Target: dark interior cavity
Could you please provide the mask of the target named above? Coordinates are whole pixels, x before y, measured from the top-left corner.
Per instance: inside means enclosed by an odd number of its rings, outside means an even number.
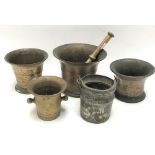
[[[44,86],[42,87],[37,88],[39,89],[35,89],[35,93],[39,95],[50,95],[57,94],[60,90],[60,88],[53,86]]]
[[[89,82],[85,84],[88,86],[88,87],[100,90],[105,90],[110,88],[111,87],[107,84],[100,82]]]
[[[55,55],[58,59],[70,62],[79,63],[83,63],[88,59],[90,54],[93,53],[96,48],[95,46],[91,45],[85,45],[77,44],[79,45],[74,44],[76,45],[65,45],[61,47],[58,47],[54,52]],[[106,53],[102,50],[101,54],[97,57],[97,61],[100,60],[102,60],[105,56],[106,58]]]
[[[15,64],[31,64],[43,61],[44,57],[45,56],[41,53],[32,51],[33,52],[19,52],[11,55],[8,59],[9,62]]]
[[[123,75],[130,76],[144,76],[148,74],[152,71],[152,68],[147,63],[133,62],[127,63],[123,62],[125,63],[116,64],[115,66],[116,72],[117,72]]]
[[[60,59],[71,62],[80,63],[85,62],[89,56],[89,52],[90,53],[92,52],[88,50],[88,51],[83,50],[85,49],[69,49],[67,50],[63,50],[65,51],[61,52],[60,57]]]
[[[61,90],[61,86],[58,84],[54,82],[49,81],[45,81],[43,82],[39,82],[33,86],[33,91],[35,94],[42,95],[51,95],[59,93]]]

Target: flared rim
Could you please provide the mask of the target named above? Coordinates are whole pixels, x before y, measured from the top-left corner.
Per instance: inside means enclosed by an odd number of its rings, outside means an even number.
[[[59,77],[55,76],[40,76],[42,77],[38,77],[31,80],[28,84],[28,89],[29,93],[34,95],[35,96],[43,96],[41,97],[46,96],[50,96],[48,97],[53,96],[63,93],[67,87],[67,82],[63,79]],[[33,86],[38,83],[40,83],[41,80],[45,80],[44,79],[51,81],[51,82],[55,80],[61,81],[61,82],[63,85],[60,91],[57,93],[52,94],[48,95],[42,95],[38,94],[33,91]]]
[[[110,68],[113,73],[118,76],[126,79],[130,78],[131,79],[143,79],[152,75],[155,71],[155,69],[153,65],[146,61],[138,59],[132,58],[122,58],[124,59],[119,59],[114,61],[110,64]],[[147,74],[143,75],[138,75],[134,76],[130,75],[126,75],[118,72],[116,68],[116,64],[126,62],[128,61],[132,62],[130,63],[138,61],[139,63],[143,63],[144,65],[144,63],[150,67],[150,70]]]
[[[44,62],[48,57],[48,53],[43,50],[36,48],[20,48],[22,49],[17,49],[10,52],[6,54],[4,58],[6,62],[7,62],[12,65],[21,66],[30,66],[40,64]],[[26,64],[19,63],[19,64],[11,62],[9,59],[10,59],[11,55],[16,54],[23,52],[24,53],[29,53],[31,51],[39,52],[37,53],[40,54],[43,56],[43,59],[37,62]]]
[[[72,45],[72,46],[76,45],[74,46],[81,45],[92,46],[97,48],[97,46],[95,45],[83,43],[71,43],[67,44],[61,45],[57,47],[53,50],[53,54],[59,61],[64,62],[71,64],[82,65],[87,65],[94,64],[98,63],[106,58],[107,54],[107,53],[103,48],[101,53],[105,54],[104,55],[103,57],[102,55],[102,58],[100,60],[91,62],[92,63],[78,62],[74,62],[65,60],[60,58],[57,54],[57,53],[60,49],[61,48]]]

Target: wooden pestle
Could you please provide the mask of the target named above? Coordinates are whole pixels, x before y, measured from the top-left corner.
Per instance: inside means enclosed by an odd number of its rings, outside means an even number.
[[[89,55],[89,58],[84,62],[86,63],[90,63],[95,60],[98,54],[100,53],[101,49],[101,48],[105,47],[105,46],[109,41],[112,37],[114,37],[113,33],[109,32],[108,33],[108,34],[103,40],[93,53]]]

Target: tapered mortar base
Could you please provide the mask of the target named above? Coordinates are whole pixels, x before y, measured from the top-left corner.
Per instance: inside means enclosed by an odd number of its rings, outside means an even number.
[[[22,88],[16,84],[15,89],[18,93],[25,94],[30,94],[27,89],[23,88]]]
[[[79,92],[77,93],[73,93],[66,90],[64,93],[68,96],[78,98],[80,98],[80,93]]]
[[[142,95],[135,97],[124,96],[120,94],[116,91],[115,94],[116,98],[117,98],[122,101],[124,102],[131,103],[136,103],[140,102],[144,100],[146,96],[145,92],[142,93]]]

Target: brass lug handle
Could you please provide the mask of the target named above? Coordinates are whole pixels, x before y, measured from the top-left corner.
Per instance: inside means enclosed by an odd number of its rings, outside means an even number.
[[[79,77],[77,80],[77,84],[78,84],[81,89],[82,87],[82,81]]]
[[[66,101],[68,100],[68,96],[64,95],[65,96],[61,96],[61,100]]]
[[[120,78],[119,80],[115,75],[114,78],[116,82],[116,83],[120,82]]]
[[[35,103],[35,98],[28,98],[27,101],[27,103],[32,104],[30,103]]]

